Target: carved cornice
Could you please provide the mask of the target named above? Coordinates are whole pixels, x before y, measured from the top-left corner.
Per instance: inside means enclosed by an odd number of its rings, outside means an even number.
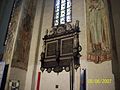
[[[70,34],[76,32],[80,32],[79,26],[79,22],[80,21],[76,20],[76,23],[72,25],[70,23],[66,23],[66,24],[53,27],[51,28],[53,29],[49,30],[47,28],[46,33],[46,34],[43,39],[48,39],[54,37],[58,37],[64,35]]]

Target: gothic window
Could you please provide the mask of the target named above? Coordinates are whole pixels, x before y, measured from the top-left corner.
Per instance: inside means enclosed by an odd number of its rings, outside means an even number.
[[[72,10],[71,4],[71,0],[55,0],[54,12],[53,25],[54,26],[60,25],[61,24],[65,24],[67,22],[71,22],[71,10],[72,12],[71,8]]]

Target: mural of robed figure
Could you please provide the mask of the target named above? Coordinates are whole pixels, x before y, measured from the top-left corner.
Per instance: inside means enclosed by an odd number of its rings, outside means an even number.
[[[92,61],[96,63],[100,63],[104,61],[111,60],[111,55],[110,44],[109,27],[109,23],[107,11],[107,6],[104,0],[86,0],[87,10],[87,43],[88,49],[87,47],[88,51],[88,61]]]

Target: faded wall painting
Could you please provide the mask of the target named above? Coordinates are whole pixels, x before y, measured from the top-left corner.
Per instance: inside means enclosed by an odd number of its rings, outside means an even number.
[[[26,70],[27,70],[29,56],[30,46],[32,34],[32,32],[34,21],[35,14],[36,8],[37,0],[25,0],[24,7],[22,14],[20,23],[18,31],[17,40],[16,39],[14,54],[13,53],[12,67],[15,67],[20,68]]]
[[[111,60],[111,54],[110,43],[109,26],[109,22],[107,10],[107,5],[105,1],[103,0],[86,0],[86,6],[87,20],[86,18],[87,22],[87,49],[87,60],[90,61],[97,63],[100,63],[106,61]]]
[[[15,39],[17,26],[18,26],[18,21],[20,14],[22,4],[22,0],[16,0],[14,4],[11,16],[8,27],[8,30],[5,42],[4,45],[5,43],[5,49],[3,59],[8,62],[10,61],[12,57],[12,53]]]

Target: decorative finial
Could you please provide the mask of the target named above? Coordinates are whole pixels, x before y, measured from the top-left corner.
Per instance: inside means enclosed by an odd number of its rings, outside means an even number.
[[[65,24],[66,26],[66,30],[71,30],[72,28],[71,24],[67,23]]]
[[[48,29],[46,29],[46,33],[44,34],[48,35]]]
[[[75,27],[79,27],[79,20],[76,20]]]
[[[76,20],[75,27],[76,30],[79,31],[79,20]]]
[[[75,25],[73,23],[72,28],[73,29],[75,29]]]

